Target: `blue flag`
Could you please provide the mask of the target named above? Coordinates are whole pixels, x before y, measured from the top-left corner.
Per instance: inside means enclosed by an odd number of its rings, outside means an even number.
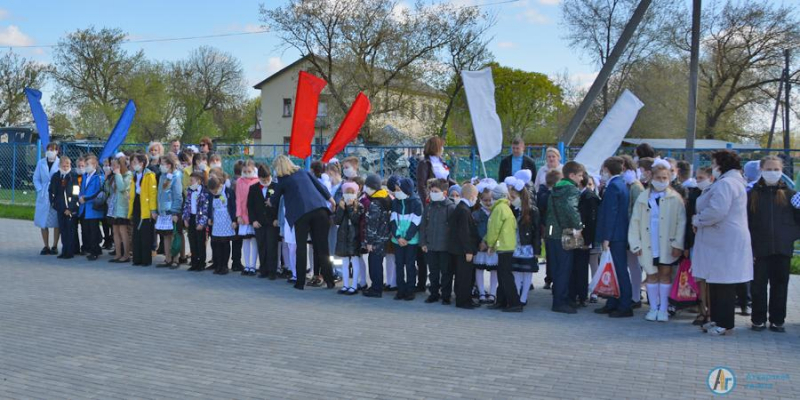
[[[49,126],[47,116],[41,104],[42,93],[39,90],[25,87],[24,92],[28,100],[35,123],[41,142],[42,147],[45,149],[49,142]]]
[[[136,108],[133,100],[129,100],[126,106],[111,133],[105,146],[99,158],[99,162],[101,162],[107,158],[111,157],[119,146],[124,142],[127,136],[130,126],[132,123],[136,112]]]

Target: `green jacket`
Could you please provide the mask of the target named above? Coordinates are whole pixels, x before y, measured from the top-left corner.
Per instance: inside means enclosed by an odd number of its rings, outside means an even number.
[[[563,229],[569,228],[576,229],[582,229],[583,227],[578,209],[578,205],[580,192],[574,183],[570,180],[565,178],[558,182],[555,186],[548,200],[545,223],[545,237],[548,239],[561,239]]]
[[[510,207],[507,199],[501,199],[496,201],[492,208],[488,223],[487,232],[485,240],[488,246],[498,252],[513,252],[517,244],[517,221]]]

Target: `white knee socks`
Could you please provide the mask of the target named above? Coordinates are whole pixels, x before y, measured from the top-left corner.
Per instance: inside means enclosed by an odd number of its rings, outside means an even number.
[[[670,284],[661,283],[659,286],[659,292],[660,290],[659,296],[660,300],[659,311],[664,311],[664,312],[668,311],[669,299],[669,293],[671,288]]]
[[[494,271],[490,271],[490,287],[489,294],[493,296],[497,295],[496,294],[496,290],[498,285],[497,275],[497,271],[496,270]]]
[[[522,274],[521,272],[513,272],[515,287],[519,295],[520,294],[521,296],[522,283],[523,279]]]
[[[395,254],[385,254],[385,277],[386,285],[390,287],[397,287],[396,280],[396,273]]]
[[[243,254],[245,266],[246,271],[256,271],[257,248],[254,237],[249,239],[243,239]]]
[[[485,294],[484,275],[485,271],[484,270],[476,269],[475,274],[475,280],[479,293],[480,296],[484,296]]]
[[[350,288],[350,273],[349,269],[351,260],[350,256],[342,258],[341,271],[343,283],[343,288]]]
[[[660,284],[654,284],[648,283],[646,286],[648,299],[650,306],[650,310],[655,310],[659,309],[660,298],[659,294],[660,290]]]
[[[358,267],[356,270],[354,267],[354,281],[357,277],[358,281],[357,283],[366,288],[367,284],[367,278],[366,280],[367,272],[367,266],[363,256],[354,257],[355,261]]]
[[[292,273],[292,277],[297,280],[296,261],[296,250],[297,246],[296,244],[286,243],[284,241],[283,248],[283,253],[284,261],[287,267]]]
[[[519,273],[522,274],[522,285],[520,293],[520,302],[527,303],[528,296],[532,279],[532,273]]]

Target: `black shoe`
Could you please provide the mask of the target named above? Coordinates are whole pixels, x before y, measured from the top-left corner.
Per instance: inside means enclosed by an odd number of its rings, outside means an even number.
[[[785,329],[783,325],[781,323],[780,325],[778,324],[770,323],[769,331],[780,333],[785,333]]]
[[[272,281],[276,280],[277,278],[277,274],[274,272],[272,272],[268,274],[268,279]]]
[[[502,309],[501,312],[518,313],[523,311],[523,307],[522,305],[518,305],[518,306],[509,307],[505,308]]]
[[[421,287],[419,286],[414,289],[414,292],[418,293],[422,292],[423,294],[426,290],[427,289],[423,286]]]
[[[230,269],[234,272],[240,272],[244,271],[244,267],[240,265],[235,265]]]
[[[132,262],[132,264],[130,265],[135,266],[141,266],[142,264],[140,263]]]
[[[304,290],[304,286],[302,285],[295,284],[293,287],[298,290]]]
[[[395,292],[399,289],[398,288],[397,286],[390,286],[386,285],[388,286],[384,286],[384,291],[391,292]]]
[[[550,282],[546,282],[543,288],[546,290],[551,290],[551,286],[552,286]]]
[[[507,308],[505,307],[507,306],[496,303],[495,304],[489,305],[487,308],[491,310],[495,310]]]
[[[576,309],[580,307],[578,302],[574,301],[569,301],[568,304],[570,307]]]
[[[449,299],[442,299],[442,305],[451,305],[451,300]]]
[[[374,291],[368,290],[369,291],[365,291],[362,293],[364,297],[376,298],[380,298],[382,297],[382,293]]]
[[[408,293],[404,298],[405,301],[412,301],[416,298],[415,297],[414,293]]]
[[[289,283],[295,285],[297,284],[297,279],[292,277],[291,277],[287,279],[287,283]]]
[[[394,296],[394,300],[400,300],[404,299],[405,296],[399,292]]]
[[[742,306],[740,315],[745,316],[750,316],[751,314],[750,307],[748,306]]]
[[[53,255],[57,255],[58,253],[57,246],[54,246],[50,248],[50,254]]]
[[[151,265],[151,263],[145,263],[147,264],[142,264],[139,266],[144,267],[150,267]]]
[[[640,301],[638,302],[633,302],[631,308],[634,309],[640,309],[642,306],[642,302]]]
[[[171,266],[171,263],[165,263],[167,262],[161,264],[157,264],[156,267],[157,268],[167,268]]]
[[[760,324],[754,324],[751,326],[751,330],[759,332],[766,330],[766,324],[762,323]]]
[[[56,257],[59,259],[65,259],[66,257],[65,255],[61,254]]]
[[[98,258],[98,256],[93,254],[88,256],[87,255],[87,259],[90,261],[96,261]]]
[[[335,288],[335,282],[327,282],[326,285],[326,289],[331,289]],[[353,294],[355,294],[354,292]]]
[[[50,255],[50,248],[46,246],[40,251],[40,255]]]
[[[471,310],[477,308],[475,304],[467,304],[463,305],[456,305],[456,308]]]
[[[555,306],[550,309],[554,312],[568,314],[576,314],[577,312],[575,309],[567,305],[562,305],[558,306]]]
[[[634,315],[632,310],[623,311],[617,310],[615,310],[608,314],[610,318],[622,318],[633,317],[633,314]]]
[[[437,302],[439,299],[439,297],[434,295],[430,295],[424,302],[429,304],[432,303]]]
[[[269,277],[268,276],[267,274],[260,274],[262,273],[258,274],[257,278],[261,279],[265,279]]]
[[[613,310],[605,306],[602,307],[594,310],[594,313],[601,314],[609,314],[614,311]]]
[[[62,259],[72,259],[75,257],[73,256],[63,256]]]
[[[215,270],[214,274],[221,275],[225,275],[229,273],[229,270],[227,269],[222,269],[218,270]]]

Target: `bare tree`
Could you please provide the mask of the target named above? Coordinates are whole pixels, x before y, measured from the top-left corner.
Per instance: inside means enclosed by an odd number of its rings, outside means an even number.
[[[54,78],[59,86],[56,97],[57,102],[66,108],[77,107],[85,103],[91,103],[92,108],[100,110],[105,117],[107,128],[112,127],[118,116],[118,112],[127,100],[123,97],[125,76],[142,62],[144,57],[141,51],[131,55],[121,47],[127,35],[119,29],[104,28],[99,31],[92,27],[71,33],[61,40],[55,48],[53,57],[55,66]]]
[[[243,70],[240,62],[230,54],[207,46],[202,46],[191,53],[188,59],[176,62],[172,66],[172,91],[178,104],[178,124],[181,128],[183,141],[206,135],[216,134],[217,126],[214,122],[214,114],[208,112],[238,106],[244,99],[244,85]]]
[[[372,101],[371,117],[391,112],[402,111],[408,106],[410,93],[432,91],[428,85],[421,84],[419,78],[425,75],[424,67],[434,60],[437,52],[463,35],[463,27],[473,25],[482,15],[475,7],[458,7],[448,3],[430,5],[418,0],[410,8],[396,0],[290,0],[285,5],[272,9],[261,6],[261,20],[280,36],[283,46],[296,49],[304,56],[310,56],[311,71],[328,82],[327,91],[343,114],[358,91],[364,92]],[[369,138],[369,127],[365,136]]]
[[[0,57],[0,126],[8,126],[18,124],[31,118],[23,118],[26,114],[26,101],[24,93],[24,87],[40,88],[45,83],[47,67],[24,58],[9,50],[5,55]]]
[[[585,51],[588,57],[600,67],[604,66],[614,46],[640,0],[564,0],[561,6],[563,18],[562,23],[568,30],[566,37],[569,41],[571,47]],[[625,51],[615,67],[615,72],[610,81],[614,86],[608,83],[604,86],[602,94],[602,112],[604,116],[608,111],[610,104],[621,92],[632,69],[635,65],[648,59],[655,54],[662,53],[668,49],[667,27],[671,27],[680,9],[680,0],[659,0],[653,2],[630,41]]]

